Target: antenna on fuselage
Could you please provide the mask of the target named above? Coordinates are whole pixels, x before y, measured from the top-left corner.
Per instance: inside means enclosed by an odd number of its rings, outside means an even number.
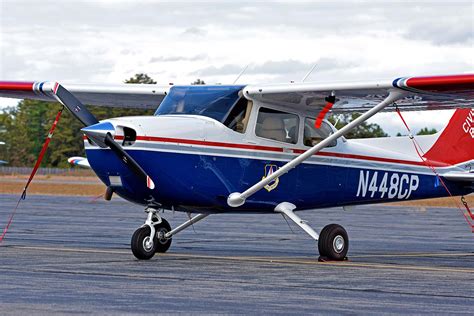
[[[304,77],[303,76],[302,82],[306,82],[305,81],[313,71],[316,67],[317,65],[318,64],[314,64],[312,67]]]
[[[248,63],[238,75],[236,79],[234,80],[233,84],[237,84],[236,83],[242,75],[247,69],[249,66],[249,65]]]

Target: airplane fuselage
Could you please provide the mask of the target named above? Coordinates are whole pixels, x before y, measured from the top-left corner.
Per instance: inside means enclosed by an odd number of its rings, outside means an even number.
[[[334,146],[325,149],[254,195],[242,207],[232,208],[227,204],[227,196],[233,192],[241,192],[309,148],[302,143],[303,125],[299,131],[297,144],[289,144],[256,136],[251,117],[247,130],[243,133],[233,131],[215,119],[198,115],[162,115],[147,117],[129,117],[108,120],[116,127],[117,133],[115,137],[152,178],[156,186],[154,190],[147,189],[131,171],[108,149],[102,149],[86,140],[86,151],[90,165],[104,183],[125,199],[145,205],[151,197],[157,202],[170,209],[193,212],[273,212],[276,205],[284,201],[295,204],[299,210],[349,205],[418,199],[447,196],[447,192],[431,169],[412,150],[405,153],[395,150],[412,146],[407,138],[399,139],[387,138],[383,147],[378,140],[347,140],[340,138]],[[472,193],[472,188],[464,183],[444,180],[453,195]],[[459,167],[433,163],[440,174],[461,168]],[[133,141],[122,133],[124,125],[137,132]],[[427,137],[425,142],[428,147],[431,140]]]

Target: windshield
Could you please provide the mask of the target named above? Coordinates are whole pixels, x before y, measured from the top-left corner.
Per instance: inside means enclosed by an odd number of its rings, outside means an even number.
[[[171,88],[168,94],[164,99],[156,111],[154,115],[177,114],[203,115],[217,120],[223,123],[232,108],[239,98],[239,91],[245,86],[212,86],[196,85],[194,86],[175,86]]]

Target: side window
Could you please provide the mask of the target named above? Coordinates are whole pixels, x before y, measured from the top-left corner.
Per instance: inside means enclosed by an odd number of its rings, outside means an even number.
[[[245,132],[250,115],[252,107],[252,101],[247,100],[247,99],[242,97],[235,105],[225,120],[223,124],[229,128],[237,132],[241,133]]]
[[[282,142],[296,144],[298,139],[299,119],[297,115],[265,108],[260,108],[257,119],[256,132],[257,136]]]
[[[315,128],[315,119],[305,118],[304,135],[304,145],[312,147],[314,146],[333,133],[332,129],[328,123],[323,121],[320,128]],[[337,141],[335,140],[330,144],[326,147],[333,147],[337,145]]]

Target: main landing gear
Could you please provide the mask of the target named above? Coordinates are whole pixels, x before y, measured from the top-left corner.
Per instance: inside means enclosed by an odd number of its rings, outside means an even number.
[[[165,253],[171,245],[172,241],[172,236],[204,218],[209,214],[198,214],[179,226],[172,230],[169,223],[159,215],[157,210],[152,208],[148,208],[144,211],[148,213],[147,218],[143,226],[139,227],[132,236],[131,241],[131,248],[132,252],[137,259],[144,260],[150,259],[157,253]]]
[[[137,259],[144,260],[150,259],[157,253],[165,253],[171,245],[172,241],[172,236],[201,220],[208,216],[208,214],[198,214],[172,230],[167,221],[161,217],[156,209],[148,208],[144,211],[148,213],[147,218],[143,226],[139,227],[134,233],[131,240],[131,248],[134,255]],[[314,240],[318,241],[318,248],[321,261],[333,260],[338,261],[345,260],[348,251],[349,243],[348,235],[344,228],[337,224],[331,224],[324,227],[321,231],[319,235],[303,220],[293,212],[296,206],[288,202],[284,202],[277,205],[275,212],[283,214],[289,218],[311,236]]]
[[[285,215],[300,227],[314,239],[318,242],[318,248],[320,256],[319,260],[324,261],[330,260],[341,261],[347,259],[346,255],[348,251],[349,243],[348,235],[344,228],[337,224],[329,224],[322,229],[319,235],[303,220],[293,212],[296,207],[293,203],[284,202],[277,205],[274,211]]]

